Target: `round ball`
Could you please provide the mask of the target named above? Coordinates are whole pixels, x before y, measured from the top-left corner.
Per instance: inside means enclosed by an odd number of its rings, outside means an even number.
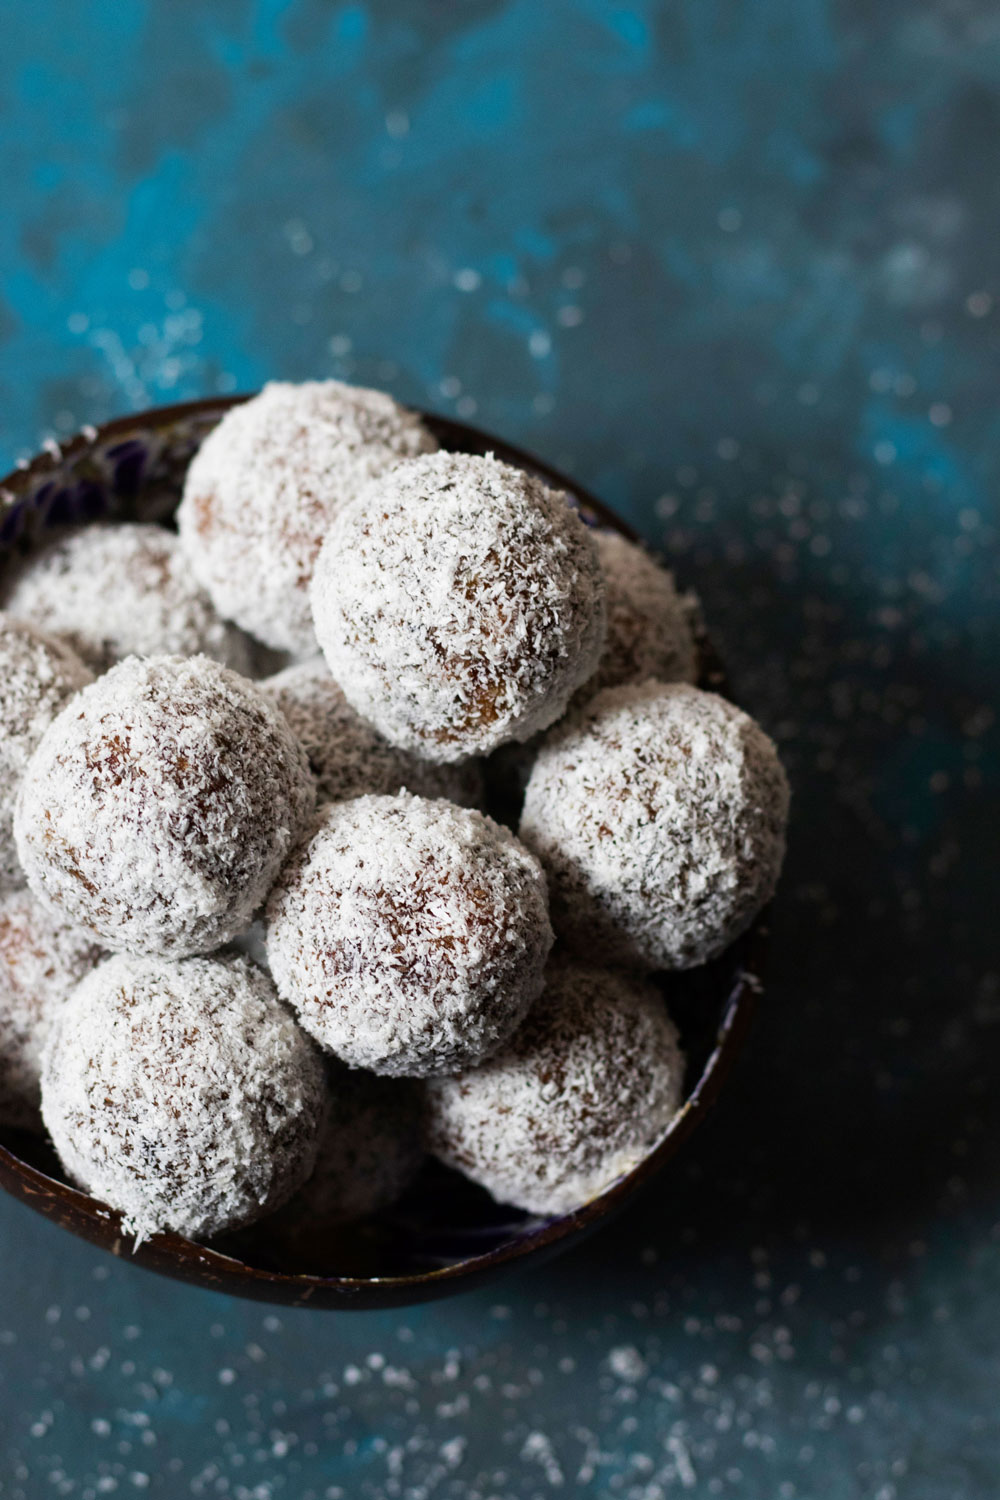
[[[54,910],[87,927],[113,949],[178,957],[212,950],[243,930],[266,897],[279,868],[313,812],[315,790],[305,756],[283,718],[256,686],[206,657],[127,659],[83,691],[46,731],[24,774],[15,814],[16,845],[31,889]]]
[[[480,764],[470,761],[458,766],[436,765],[390,745],[374,728],[356,713],[331,675],[321,656],[296,664],[259,684],[281,711],[304,749],[317,782],[318,801],[344,801],[364,794],[394,794],[403,787],[421,796],[445,798],[465,806],[477,806],[484,792]]]
[[[15,845],[13,823],[16,797],[25,769],[43,734],[73,694],[93,680],[91,672],[64,643],[46,636],[28,624],[2,614],[0,618],[0,893],[22,886],[24,880]]]
[[[96,524],[66,536],[31,558],[21,569],[6,597],[6,610],[65,640],[95,672],[102,672],[129,655],[177,654],[192,655],[203,653],[239,671],[248,672],[251,664],[249,643],[239,631],[219,618],[207,594],[194,580],[176,535],[157,525],[124,523],[111,525]]]
[[[75,986],[103,955],[88,934],[53,917],[28,891],[18,890],[0,898],[0,1125],[41,1132],[40,1078],[42,1050],[54,1016]]]
[[[541,990],[544,964],[552,941],[544,877],[536,860],[509,832],[478,812],[402,794],[330,804],[318,815],[314,833],[285,868],[267,906],[267,951],[277,989],[319,1043],[350,1065],[384,1075],[423,1076],[447,1072],[479,1062],[513,1030]]]
[[[437,762],[456,761],[511,740],[525,740],[560,716],[573,693],[595,671],[605,637],[604,585],[593,538],[562,495],[525,472],[488,457],[440,453],[402,465],[340,512],[330,529],[314,574],[312,597],[316,634],[332,672],[351,704],[391,742]]]
[[[314,1165],[324,1097],[323,1067],[317,1052],[281,1006],[268,979],[243,957],[197,958],[176,962],[116,955],[86,977],[55,1018],[43,1058],[42,1106],[45,1123],[70,1179],[123,1214],[123,1230],[141,1240],[165,1228],[193,1238],[209,1237],[252,1221],[277,1208],[298,1189]]]
[[[301,1232],[313,1235],[372,1214],[396,1201],[414,1178],[423,1158],[420,1086],[408,1080],[378,1078],[364,1072],[348,1069],[330,1060],[326,1109],[314,1171],[305,1185],[281,1211],[274,1226],[290,1238]]]
[[[580,704],[605,687],[649,680],[694,682],[698,674],[697,652],[691,622],[694,599],[678,593],[671,573],[659,565],[644,549],[615,532],[601,531],[593,533],[606,585],[607,633],[604,650],[594,676],[579,690],[576,701]]]
[[[427,1144],[434,1154],[488,1190],[496,1200],[539,1214],[566,1214],[595,1196],[636,1165],[658,1142],[681,1106],[684,1065],[677,1034],[658,992],[645,981],[561,960],[550,967],[544,994],[508,1044],[478,1068],[454,1078],[431,1080],[426,1087]]]
[[[316,649],[307,591],[318,550],[334,515],[370,479],[389,471],[399,460],[434,450],[438,444],[419,419],[385,394],[330,380],[300,384],[268,383],[258,396],[230,410],[206,439],[189,468],[177,517],[181,540],[193,572],[224,617],[233,620],[269,646],[304,655]]]
[[[749,924],[774,891],[784,854],[789,788],[773,744],[753,720],[722,698],[689,685],[648,683],[604,690],[550,735],[539,751],[527,788],[519,835],[540,857],[548,873],[555,930],[580,954],[649,969],[685,969],[705,962],[723,951]]]

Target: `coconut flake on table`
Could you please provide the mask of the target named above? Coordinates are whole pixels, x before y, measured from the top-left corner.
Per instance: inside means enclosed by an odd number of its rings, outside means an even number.
[[[258,395],[228,411],[203,444],[190,465],[177,517],[181,541],[195,577],[211,596],[218,611],[269,646],[304,658],[316,650],[308,593],[316,557],[333,517],[371,479],[384,474],[401,460],[437,449],[437,443],[418,415],[401,406],[385,393],[328,380],[298,384],[271,381]]]
[[[561,716],[574,691],[595,671],[605,640],[604,583],[593,538],[562,493],[550,489],[534,476],[490,456],[439,453],[402,464],[341,510],[332,523],[315,569],[311,594],[317,638],[333,675],[356,710],[393,743],[436,762],[458,761],[511,740],[526,740]]]

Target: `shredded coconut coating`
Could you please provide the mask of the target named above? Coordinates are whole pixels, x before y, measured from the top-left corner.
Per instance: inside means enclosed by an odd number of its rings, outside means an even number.
[[[67,645],[8,615],[0,613],[0,893],[23,886],[24,880],[14,841],[13,822],[16,796],[31,755],[49,726],[73,694],[93,680],[91,672]]]
[[[386,1075],[417,1077],[449,1072],[476,1063],[507,1038],[541,990],[545,962],[552,942],[544,877],[536,859],[506,830],[478,812],[402,793],[396,797],[370,796],[327,806],[318,814],[314,833],[283,870],[267,908],[267,950],[277,989],[316,1040],[351,1066]]]
[[[318,801],[341,801],[367,794],[393,794],[403,788],[422,796],[445,798],[465,806],[479,806],[483,796],[482,767],[474,760],[457,766],[432,764],[391,745],[350,706],[321,656],[308,662],[296,664],[259,684],[284,715],[303,747],[317,781]]]
[[[50,726],[28,765],[17,802],[14,827],[18,850],[30,887],[50,908],[89,928],[112,949],[180,957],[214,949],[244,929],[266,897],[282,863],[307,824],[316,793],[305,755],[282,716],[254,684],[204,656],[129,658],[84,690]]]
[[[27,890],[19,890],[0,898],[0,1125],[41,1132],[40,1081],[42,1050],[53,1018],[75,986],[104,955],[90,936],[52,916]]]
[[[773,893],[783,860],[789,792],[774,744],[750,717],[717,695],[686,685],[649,683],[606,689],[552,732],[540,748],[527,788],[519,836],[540,856],[549,877],[554,928],[582,956],[649,969],[683,969],[702,964],[723,951],[746,928]]]
[[[6,598],[6,610],[65,640],[94,671],[100,673],[129,655],[205,654],[245,674],[251,669],[250,644],[241,632],[219,618],[207,594],[194,580],[177,536],[160,526],[136,523],[95,524],[69,535],[32,556],[18,572]]]
[[[457,761],[510,740],[525,740],[560,716],[574,691],[596,670],[605,635],[604,583],[592,536],[560,492],[550,490],[535,477],[491,457],[438,453],[402,465],[337,514],[319,557],[311,593],[317,636],[333,675],[356,710],[393,743],[437,762]]]
[[[488,1190],[500,1202],[545,1215],[568,1213],[594,1197],[631,1169],[656,1145],[681,1106],[684,1064],[677,1033],[657,989],[640,979],[561,960],[552,963],[543,995],[508,1044],[478,1068],[453,1078],[430,1080],[426,1086],[426,1135],[429,1150]]]
[[[208,1237],[250,1222],[279,1207],[303,1183],[314,1165],[324,1099],[323,1067],[318,1053],[280,1004],[267,977],[240,957],[193,958],[178,962],[116,954],[87,976],[55,1017],[43,1057],[42,1102],[43,1118],[70,1179],[123,1214],[123,1230],[140,1241],[165,1228],[193,1238]]]
[[[692,599],[678,593],[672,574],[656,562],[643,548],[612,531],[598,531],[593,534],[606,584],[607,632],[604,650],[594,676],[577,692],[575,703],[580,705],[602,688],[647,680],[695,682],[698,674],[697,651],[691,625]]]
[[[303,1231],[313,1235],[374,1213],[396,1201],[414,1178],[423,1158],[420,1085],[410,1080],[379,1078],[329,1060],[327,1106],[314,1170],[307,1183],[279,1213],[272,1227],[291,1238]]]
[[[303,656],[316,650],[307,590],[317,554],[334,514],[370,480],[385,473],[401,460],[435,450],[438,444],[419,418],[384,393],[329,380],[299,384],[271,382],[256,397],[229,411],[205,441],[190,466],[177,518],[182,542],[196,578],[207,589],[222,617],[235,621],[267,645]]]

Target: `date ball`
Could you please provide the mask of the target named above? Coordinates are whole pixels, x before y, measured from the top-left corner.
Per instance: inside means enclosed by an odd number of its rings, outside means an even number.
[[[207,591],[219,613],[271,647],[305,656],[316,649],[307,593],[317,553],[333,517],[371,478],[384,474],[401,460],[434,450],[438,445],[419,417],[383,393],[330,380],[298,384],[269,382],[259,395],[229,411],[206,439],[190,465],[177,517],[181,541],[195,578]]]
[[[646,981],[564,960],[551,964],[544,993],[510,1041],[479,1067],[455,1077],[429,1080],[426,1086],[426,1131],[429,1150],[485,1188],[498,1200],[541,1215],[564,1214],[584,1204],[636,1165],[655,1146],[681,1107],[684,1065],[677,1034],[658,991]]]
[[[773,893],[783,860],[789,788],[773,743],[750,717],[719,696],[688,685],[649,683],[606,689],[549,735],[539,751],[526,790],[519,836],[539,855],[549,877],[554,927],[577,953],[644,969],[683,969],[702,964],[722,952],[750,923]]]
[[[552,942],[544,877],[537,861],[509,832],[478,812],[402,793],[396,797],[368,796],[327,806],[317,817],[315,830],[284,869],[267,908],[267,953],[277,989],[315,1039],[350,1066],[385,1075],[417,1077],[450,1072],[484,1058],[510,1034],[542,989],[544,965]]]
[[[394,1203],[412,1181],[422,1161],[421,1086],[412,1080],[379,1078],[328,1059],[325,1119],[320,1135],[315,1168],[307,1182],[278,1215],[272,1227],[289,1237],[300,1231],[314,1237],[347,1222],[358,1220]]]
[[[601,531],[593,533],[606,585],[607,615],[607,637],[595,675],[578,692],[576,702],[581,703],[605,687],[654,678],[662,682],[695,681],[698,674],[697,653],[691,618],[697,606],[693,598],[679,593],[670,572],[660,565],[641,547],[615,532]]]
[[[0,893],[22,886],[25,882],[16,850],[13,828],[15,801],[27,764],[46,730],[73,694],[92,681],[92,673],[67,645],[8,615],[0,613]]]
[[[457,766],[434,764],[393,746],[353,710],[320,656],[309,661],[293,665],[258,684],[282,712],[304,749],[316,779],[318,801],[341,801],[367,794],[393,794],[403,788],[422,796],[444,798],[466,806],[476,806],[484,795],[482,771],[474,760]]]
[[[167,1228],[192,1238],[208,1237],[253,1221],[279,1207],[301,1186],[314,1165],[324,1100],[323,1067],[316,1050],[280,1004],[268,979],[243,957],[192,958],[176,962],[116,954],[82,981],[54,1020],[43,1058],[42,1115],[67,1173],[75,1183],[121,1212],[124,1232],[140,1240]]]
[[[312,601],[317,637],[332,673],[354,708],[392,743],[436,762],[458,761],[511,740],[525,740],[560,717],[573,693],[596,669],[605,637],[604,581],[592,536],[562,495],[521,470],[488,457],[441,453],[404,463],[339,513],[328,532],[313,578]]]
[[[240,631],[220,619],[206,592],[195,582],[177,536],[156,524],[120,523],[112,525],[92,525],[50,545],[23,565],[6,598],[6,610],[65,640],[95,672],[102,672],[129,655],[205,654],[245,674],[251,667],[250,644]]]
[[[256,686],[207,657],[128,658],[82,692],[47,729],[24,774],[15,815],[16,846],[30,886],[53,911],[91,930],[111,949],[179,957],[213,950],[246,928],[312,813],[316,789],[304,753],[280,713]]]
[[[40,1109],[40,1076],[42,1052],[53,1018],[76,985],[104,955],[90,935],[54,917],[26,890],[17,890],[0,898],[0,1125],[41,1132],[42,1128]]]

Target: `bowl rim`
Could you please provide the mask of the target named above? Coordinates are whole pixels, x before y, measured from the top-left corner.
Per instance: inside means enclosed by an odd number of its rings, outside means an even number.
[[[62,1227],[119,1256],[176,1279],[253,1300],[336,1309],[402,1306],[467,1290],[524,1260],[544,1258],[568,1247],[622,1210],[678,1151],[714,1105],[749,1032],[762,986],[767,940],[766,910],[739,941],[741,962],[726,999],[714,1045],[691,1092],[657,1145],[632,1169],[575,1211],[546,1220],[506,1243],[440,1267],[384,1277],[326,1276],[263,1269],[169,1231],[155,1235],[137,1247],[121,1232],[119,1215],[102,1202],[29,1164],[0,1141],[0,1187]],[[224,414],[254,393],[241,393],[150,408],[84,429],[62,443],[54,442],[0,480],[0,512],[20,498],[19,491],[108,440],[131,433],[168,428],[187,419]],[[414,407],[443,446],[464,452],[493,453],[568,492],[592,519],[634,541],[639,539],[633,528],[587,490],[533,454],[480,429]],[[707,643],[707,678],[713,687],[724,687],[724,675]]]

